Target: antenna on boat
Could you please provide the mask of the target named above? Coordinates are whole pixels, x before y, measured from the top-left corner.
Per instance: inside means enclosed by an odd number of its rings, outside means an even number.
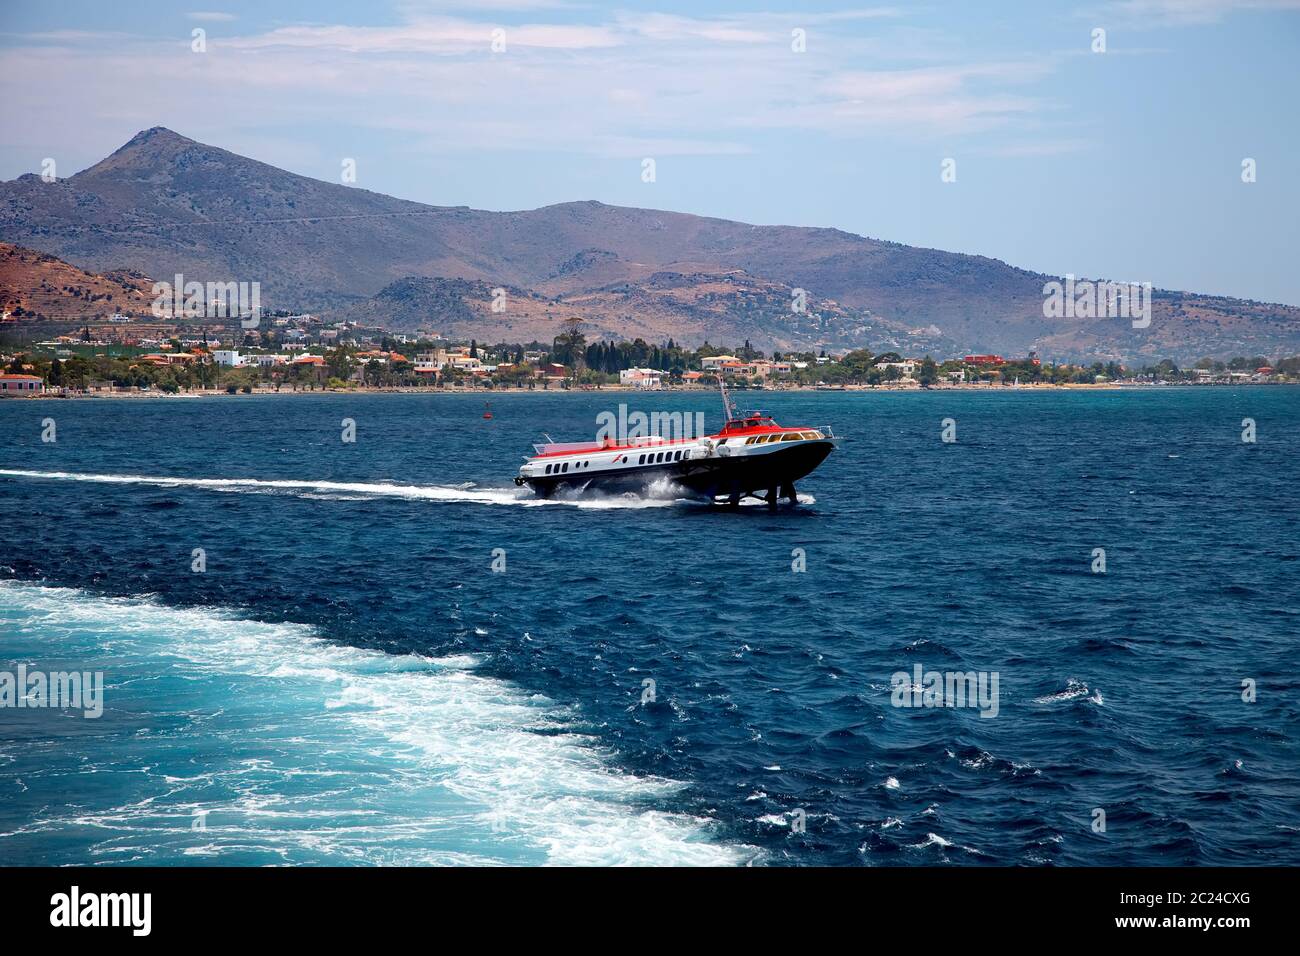
[[[724,373],[720,367],[718,370],[718,378],[724,409],[724,425],[735,418],[734,409],[725,386]]]

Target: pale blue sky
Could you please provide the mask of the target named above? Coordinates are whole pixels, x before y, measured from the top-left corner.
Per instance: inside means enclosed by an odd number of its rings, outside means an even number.
[[[141,129],[156,125],[310,176],[338,182],[343,157],[356,159],[359,187],[435,204],[511,210],[582,198],[760,222],[831,226],[883,239],[995,257],[1023,267],[1300,304],[1300,141],[1296,122],[1300,83],[1300,0],[1129,0],[781,5],[721,2],[598,5],[530,0],[355,2],[218,2],[65,2],[0,6],[1,178],[38,170],[52,156],[62,177],[99,160]],[[191,30],[207,30],[207,52],[191,53]],[[1258,182],[1241,182],[1241,162],[1257,161]],[[956,159],[957,182],[941,182],[941,162]],[[1090,51],[1095,27],[1106,29],[1106,53]],[[642,182],[642,159],[656,160],[656,182]],[[793,29],[806,30],[806,52],[791,49]],[[504,28],[505,50],[491,51],[493,28]]]

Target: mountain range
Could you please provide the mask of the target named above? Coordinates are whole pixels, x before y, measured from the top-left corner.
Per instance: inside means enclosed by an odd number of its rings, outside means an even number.
[[[1151,326],[1135,330],[1128,319],[1045,318],[1044,284],[1056,278],[980,256],[913,247],[832,229],[760,225],[583,200],[513,213],[427,205],[297,175],[157,127],[139,133],[109,157],[69,178],[47,181],[31,173],[0,184],[0,239],[116,281],[184,274],[188,281],[260,281],[263,307],[316,311],[400,330],[432,329],[448,337],[496,341],[550,341],[564,317],[582,317],[589,337],[665,339],[788,350],[854,346],[941,355],[986,351],[1018,355],[1034,349],[1046,358],[1136,361],[1300,353],[1300,308],[1162,289],[1154,291]],[[0,257],[0,281],[21,285],[7,258]]]

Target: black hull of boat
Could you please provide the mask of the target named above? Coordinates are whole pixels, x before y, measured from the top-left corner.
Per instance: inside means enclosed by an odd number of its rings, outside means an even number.
[[[550,497],[557,494],[590,491],[606,494],[641,493],[655,483],[666,479],[694,496],[711,500],[752,496],[771,490],[793,489],[794,483],[814,470],[831,452],[833,445],[830,441],[798,442],[791,448],[759,455],[721,456],[704,459],[644,466],[622,470],[615,474],[577,474],[525,479],[525,483],[540,497]]]

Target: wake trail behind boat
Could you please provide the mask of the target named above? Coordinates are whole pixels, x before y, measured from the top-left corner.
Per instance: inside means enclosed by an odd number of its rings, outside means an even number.
[[[305,499],[318,500],[362,500],[385,497],[443,502],[527,507],[564,506],[595,510],[660,508],[701,503],[681,498],[667,483],[657,482],[648,489],[648,494],[601,495],[589,493],[572,497],[535,498],[530,492],[514,489],[478,488],[473,481],[455,485],[414,485],[389,482],[346,482],[319,480],[235,478],[202,478],[0,469],[0,476],[46,480],[58,480],[110,484],[142,485],[166,488],[189,487],[236,493],[265,493],[286,492]],[[809,505],[816,500],[805,494],[802,501]],[[762,503],[751,500],[742,503],[751,506]]]
[[[577,709],[478,672],[478,656],[395,654],[329,641],[311,625],[257,621],[230,607],[169,607],[146,597],[106,597],[79,590],[0,580],[0,659],[30,659],[38,653],[82,661],[88,669],[105,671],[107,705],[93,735],[71,734],[29,722],[40,743],[0,762],[0,847],[29,855],[14,862],[141,862],[176,865],[204,858],[226,864],[372,864],[739,865],[757,858],[748,845],[714,842],[714,820],[661,809],[685,784],[664,777],[632,775],[612,766]],[[87,773],[103,774],[112,784],[77,786]],[[46,834],[45,842],[11,839],[23,831]],[[15,799],[32,780],[41,796]],[[192,826],[211,812],[211,825]]]
[[[375,497],[393,497],[402,499],[509,506],[567,506],[590,509],[669,507],[677,503],[673,498],[626,496],[537,499],[529,493],[510,489],[477,488],[472,481],[459,485],[414,485],[389,482],[348,482],[292,479],[202,478],[0,469],[0,476],[48,480],[60,480],[110,484],[143,485],[166,488],[189,487],[228,492],[260,493],[287,492],[305,498],[319,499],[335,495],[346,501],[346,496]]]

